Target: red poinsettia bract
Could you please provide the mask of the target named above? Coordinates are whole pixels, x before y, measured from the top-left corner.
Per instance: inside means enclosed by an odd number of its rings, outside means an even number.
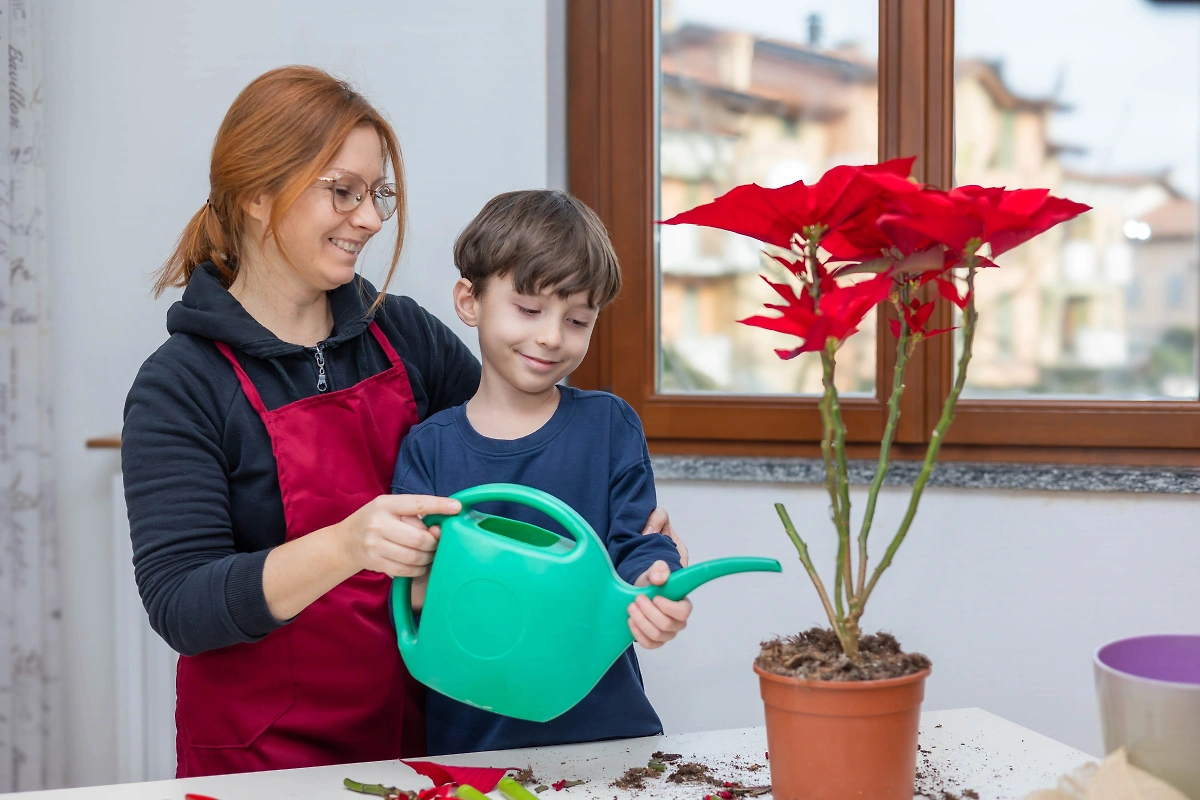
[[[957,252],[964,252],[973,238],[990,245],[992,258],[1012,249],[1056,225],[1089,210],[1090,206],[1050,195],[1047,189],[1022,189],[986,188],[972,185],[957,187],[947,192],[929,189],[905,196],[903,206],[898,205],[894,212],[881,215],[878,221],[879,229],[891,239],[926,238]]]
[[[884,273],[867,280],[844,286],[828,283],[828,288],[816,300],[807,290],[797,295],[790,286],[767,281],[784,300],[785,304],[767,304],[768,308],[781,312],[781,316],[773,317],[758,315],[738,321],[744,324],[795,336],[803,340],[803,345],[791,350],[776,349],[776,353],[783,359],[791,359],[802,353],[822,350],[832,341],[838,344],[855,332],[866,315],[890,294],[894,282],[890,274]]]
[[[736,187],[715,200],[670,218],[664,224],[693,224],[735,232],[787,250],[799,239],[820,235],[819,243],[839,267],[808,257],[795,261],[773,256],[803,283],[803,291],[767,280],[784,303],[766,305],[780,316],[753,315],[740,323],[795,336],[803,341],[796,349],[775,351],[785,360],[844,341],[875,306],[892,296],[909,329],[922,339],[952,330],[927,328],[935,309],[934,301],[907,297],[903,285],[923,286],[933,280],[941,297],[964,309],[971,298],[960,295],[948,272],[961,264],[965,252],[986,243],[994,257],[1089,209],[1087,205],[1052,196],[1046,189],[1008,189],[965,186],[946,191],[913,183],[908,177],[914,158],[903,158],[876,165],[832,167],[812,186],[801,181],[774,190],[751,184]],[[875,278],[841,286],[837,279],[855,273],[876,272]],[[975,266],[995,266],[989,259],[976,254]],[[899,320],[892,320],[892,330],[899,335]]]
[[[793,235],[801,235],[810,226],[820,225],[832,231],[887,196],[906,191],[916,192],[920,187],[906,180],[915,159],[910,157],[867,166],[837,166],[827,171],[817,183],[809,185],[801,181],[771,190],[752,183],[738,186],[711,202],[676,215],[661,224],[694,224],[734,232],[786,249],[790,248]],[[856,251],[848,244],[842,249],[855,255]],[[879,255],[876,250],[868,250],[868,255]]]

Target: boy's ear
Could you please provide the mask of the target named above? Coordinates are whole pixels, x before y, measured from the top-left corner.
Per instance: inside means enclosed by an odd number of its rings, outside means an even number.
[[[471,327],[476,327],[478,322],[478,314],[479,298],[472,292],[473,286],[472,282],[464,278],[460,278],[453,287],[453,297],[455,310],[460,319],[467,325]]]

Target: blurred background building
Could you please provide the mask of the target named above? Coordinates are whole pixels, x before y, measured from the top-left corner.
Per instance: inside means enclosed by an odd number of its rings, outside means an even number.
[[[955,69],[955,183],[1044,188],[1095,207],[1093,211],[1003,256],[978,282],[980,318],[967,392],[975,396],[1070,395],[1115,398],[1197,398],[1197,329],[1200,325],[1200,269],[1195,160],[1172,164],[1172,153],[1160,153],[1162,168],[1144,172],[1088,169],[1093,141],[1058,141],[1054,121],[1077,112],[1063,71],[1045,96],[1024,95],[1006,80],[1004,59],[974,57],[961,46]],[[770,187],[815,180],[831,166],[877,162],[878,100],[877,21],[858,19],[857,35],[843,41],[829,41],[821,13],[807,13],[795,41],[706,22],[705,0],[676,0],[662,6],[659,162],[660,218],[666,218],[749,181]],[[659,229],[661,390],[748,393],[820,392],[819,362],[807,354],[782,365],[772,348],[796,346],[792,338],[736,324],[774,296],[759,274],[787,274],[761,257],[759,244],[744,237],[692,226],[663,226]],[[873,392],[875,372],[874,320],[840,352],[838,385],[845,392]],[[1193,52],[1173,57],[1180,95],[1199,82],[1200,69]],[[1130,0],[1154,24],[1170,24],[1163,12],[1139,0]],[[1111,114],[1118,124],[1130,107],[1114,86]],[[1190,116],[1192,140],[1200,151],[1200,128]],[[1172,182],[1184,171],[1189,192]],[[1155,159],[1154,142],[1144,142],[1149,159]],[[1083,71],[1079,84],[1093,79]]]

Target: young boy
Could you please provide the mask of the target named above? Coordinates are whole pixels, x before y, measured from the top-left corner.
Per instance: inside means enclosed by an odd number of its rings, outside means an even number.
[[[656,503],[652,471],[640,420],[626,402],[610,394],[558,386],[584,359],[599,311],[616,297],[622,284],[616,257],[600,219],[578,199],[559,191],[508,192],[491,200],[460,235],[455,246],[455,263],[462,276],[454,288],[455,311],[466,324],[478,329],[482,366],[480,389],[465,405],[440,412],[411,430],[403,442],[391,491],[445,496],[481,483],[512,482],[544,490],[576,509],[600,535],[620,576],[633,585],[661,584],[680,564],[679,552],[668,536],[640,534]],[[659,734],[663,726],[645,695],[637,658],[630,646],[582,702],[553,721],[537,723],[505,717],[460,703],[430,690],[427,694],[427,742],[430,755],[568,743]],[[656,647],[686,625],[691,603],[641,598],[630,606],[630,630],[643,646]],[[566,532],[537,512],[518,504],[494,503],[480,506],[480,510]],[[554,669],[554,641],[547,641],[544,669]],[[414,581],[414,600],[423,595],[423,586]]]

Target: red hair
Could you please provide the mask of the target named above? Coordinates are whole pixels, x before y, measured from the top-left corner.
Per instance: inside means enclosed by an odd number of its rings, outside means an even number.
[[[265,236],[273,236],[288,210],[334,158],[354,128],[370,126],[378,133],[385,158],[384,167],[392,169],[396,186],[398,227],[391,264],[375,304],[379,304],[398,263],[405,232],[406,196],[401,155],[393,128],[363,96],[319,68],[289,65],[265,73],[245,87],[228,110],[215,139],[210,166],[210,192],[207,202],[190,220],[179,239],[173,254],[158,271],[154,289],[156,297],[169,287],[185,287],[198,265],[211,260],[229,285],[235,279],[239,264],[239,246],[248,221],[243,204],[264,193],[274,200]]]

